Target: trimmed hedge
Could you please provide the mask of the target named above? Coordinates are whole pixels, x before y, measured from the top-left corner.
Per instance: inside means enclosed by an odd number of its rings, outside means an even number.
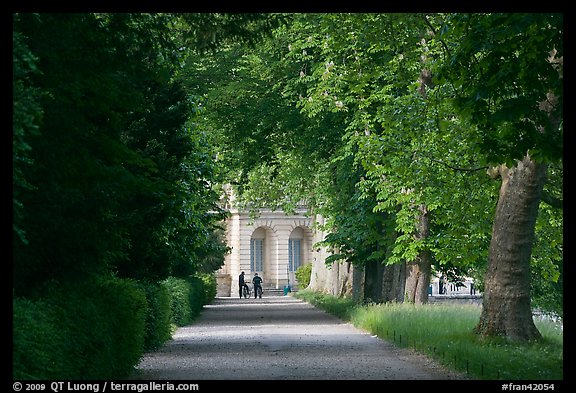
[[[13,299],[13,379],[98,379],[119,378],[125,376],[139,360],[144,348],[144,329],[147,304],[145,294],[134,281],[113,278],[93,282],[89,281],[78,283],[53,285],[45,298],[37,300]]]
[[[34,301],[22,298],[13,298],[13,379],[18,380],[51,379],[63,375],[60,371],[66,369],[64,351],[61,344],[66,342],[66,329],[58,329],[59,323],[59,313],[57,307],[40,300]]]
[[[162,281],[162,285],[167,289],[170,294],[171,302],[171,321],[175,326],[180,327],[184,326],[192,322],[200,313],[203,306],[207,302],[204,286],[204,281],[197,277],[192,276],[187,279],[178,278],[174,277],[170,277]]]
[[[13,298],[13,380],[24,380],[122,379],[130,375],[140,360],[144,352],[160,347],[170,339],[175,328],[189,324],[200,314],[203,307],[216,296],[216,280],[214,275],[203,275],[186,279],[169,278],[159,283],[146,283],[112,277],[71,283],[53,283],[40,299]]]
[[[144,350],[149,351],[158,348],[165,343],[171,338],[173,332],[172,325],[171,296],[167,287],[158,283],[141,283],[142,288],[146,294],[148,305],[146,316]]]

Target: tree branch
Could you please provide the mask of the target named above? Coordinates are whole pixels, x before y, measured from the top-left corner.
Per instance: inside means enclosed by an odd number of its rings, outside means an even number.
[[[542,202],[544,202],[554,208],[563,210],[563,199],[554,196],[548,192],[544,191],[543,191],[541,199]]]

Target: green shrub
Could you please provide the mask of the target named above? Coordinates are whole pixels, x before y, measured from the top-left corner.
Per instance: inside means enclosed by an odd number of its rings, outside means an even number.
[[[108,379],[125,377],[138,362],[144,350],[145,320],[147,305],[145,294],[134,281],[115,278],[107,278],[71,283],[54,283],[47,291],[43,298],[37,300],[13,299],[13,357],[14,365],[13,378],[18,379]]]
[[[216,297],[217,293],[217,282],[216,275],[213,273],[209,274],[198,274],[197,276],[201,279],[203,283],[204,295],[204,300],[203,305],[208,304]]]
[[[170,339],[174,328],[188,324],[199,315],[204,305],[210,302],[216,295],[216,276],[205,274],[184,279],[169,278],[160,283],[145,283],[111,277],[66,283],[54,283],[48,286],[42,298],[34,300],[22,298],[13,298],[13,378],[21,380],[105,379],[124,378],[131,373],[145,351],[157,348]]]
[[[173,277],[170,277],[162,281],[162,285],[168,290],[171,300],[171,313],[172,323],[177,327],[185,326],[194,320],[200,313],[204,305],[209,303],[215,297],[216,291],[216,279],[214,275],[198,275],[196,276],[191,276],[186,279]]]
[[[57,379],[62,376],[60,370],[64,369],[66,360],[62,346],[65,341],[66,333],[66,327],[60,328],[57,308],[41,300],[36,301],[20,298],[13,298],[13,380],[40,380]]]
[[[96,348],[94,356],[100,361],[94,362],[94,369],[84,378],[91,379],[102,379],[121,378],[130,373],[139,361],[144,350],[146,317],[148,308],[145,293],[135,281],[127,279],[108,279],[101,282],[98,286],[101,292],[101,296],[97,297],[96,308],[99,312],[96,317],[101,318],[106,313],[105,323],[100,325],[103,329],[100,338],[104,346],[100,349]]]
[[[124,377],[137,363],[144,349],[145,321],[147,306],[145,294],[134,281],[125,279],[108,278],[97,281],[63,286],[57,293],[57,301],[64,310],[66,323],[71,327],[68,352],[69,358],[74,360],[76,369],[73,378],[88,379],[103,379]]]
[[[298,267],[295,273],[296,278],[298,281],[299,288],[304,289],[308,287],[310,282],[312,269],[312,265],[313,264],[309,263],[308,264],[302,265]]]
[[[188,300],[189,305],[190,309],[190,319],[188,323],[194,320],[200,313],[202,309],[204,304],[206,304],[206,297],[203,280],[201,278],[194,276],[190,276],[187,281],[189,285]]]
[[[173,277],[169,277],[160,282],[167,290],[170,296],[171,314],[171,322],[176,326],[183,326],[191,320],[191,309],[189,303],[189,298],[190,286],[184,279]]]
[[[172,326],[171,303],[170,293],[166,287],[157,283],[140,283],[141,287],[146,294],[148,307],[146,316],[145,333],[144,349],[148,351],[158,348],[169,340],[170,340],[173,332]]]

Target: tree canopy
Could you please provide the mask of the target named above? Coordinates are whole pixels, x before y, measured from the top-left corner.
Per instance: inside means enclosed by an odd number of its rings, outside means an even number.
[[[464,275],[473,275],[482,290],[500,185],[490,174],[501,163],[512,169],[525,154],[548,163],[548,175],[541,204],[531,262],[533,271],[557,272],[532,278],[534,305],[540,305],[537,294],[557,281],[562,262],[561,207],[562,149],[562,15],[555,14],[290,14],[290,23],[275,30],[273,36],[249,52],[234,46],[224,48],[205,65],[204,59],[188,63],[187,75],[203,74],[211,80],[210,88],[196,91],[206,102],[202,126],[213,131],[222,161],[226,163],[228,177],[247,207],[272,206],[290,211],[299,201],[307,201],[312,211],[325,215],[329,234],[322,244],[339,251],[328,262],[342,258],[362,265],[372,260],[391,265],[421,258],[422,251],[430,252],[433,269],[455,279]],[[430,233],[425,237],[415,237],[423,207],[430,219]],[[543,240],[553,233],[556,240],[547,244]]]
[[[213,49],[226,40],[248,42],[263,30],[261,21],[267,22],[273,19],[254,15],[91,14],[14,14],[14,137],[13,142],[14,158],[14,290],[19,295],[33,294],[50,281],[75,280],[84,276],[110,274],[144,280],[159,280],[170,275],[183,276],[202,270],[213,271],[221,266],[227,247],[216,234],[225,215],[219,204],[220,196],[213,187],[219,176],[212,157],[213,151],[204,132],[195,127],[195,118],[198,108],[175,76],[189,51]]]
[[[562,313],[563,47],[563,14],[487,13],[328,13],[322,14],[140,13],[13,14],[13,278],[15,294],[33,295],[48,283],[93,275],[115,275],[149,281],[219,269],[228,248],[221,238],[221,186],[232,183],[242,207],[254,209],[265,206],[290,211],[302,203],[326,218],[323,245],[335,251],[328,264],[343,260],[362,266],[415,263],[452,277],[473,276],[483,289],[502,196],[506,174],[515,173],[524,159],[546,167],[542,195],[535,196],[534,241],[528,240],[532,304]]]

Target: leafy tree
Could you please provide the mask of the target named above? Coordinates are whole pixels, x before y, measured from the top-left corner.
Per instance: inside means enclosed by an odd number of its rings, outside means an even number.
[[[124,337],[119,353],[103,351],[119,361],[100,361],[88,355],[100,347],[97,336],[85,335],[86,329],[66,331],[68,341],[77,345],[65,346],[56,364],[78,364],[78,352],[86,355],[80,366],[67,369],[80,378],[88,371],[96,370],[98,376],[118,374],[130,369],[141,353],[147,336],[143,311],[148,305],[140,286],[132,285],[135,278],[146,287],[183,277],[194,284],[188,294],[191,299],[206,301],[213,294],[202,290],[201,276],[215,286],[213,271],[222,265],[227,248],[222,237],[221,223],[226,214],[218,207],[220,196],[215,187],[220,175],[209,138],[198,126],[199,103],[189,95],[179,77],[180,68],[188,55],[199,50],[213,49],[227,42],[249,42],[267,31],[267,23],[275,23],[275,16],[252,14],[172,14],[118,13],[46,14],[13,14],[13,186],[13,298],[25,306],[19,313],[41,310],[33,305],[52,305],[54,310],[82,310],[89,314],[93,305],[107,304],[111,315],[122,315],[126,319],[112,318],[113,335],[100,337],[107,340]],[[34,342],[33,350],[50,363],[51,335],[43,328],[62,323],[46,313],[41,330],[14,324],[20,343]],[[26,356],[29,352],[26,346],[15,352],[20,375],[34,376],[39,369]],[[89,318],[71,313],[69,326],[85,325]],[[20,318],[21,322],[36,325],[34,318]],[[52,362],[49,371],[63,374]],[[112,285],[119,276],[121,286]],[[109,290],[102,293],[102,282]]]
[[[484,45],[495,57],[487,56],[485,61],[467,60],[463,63],[455,54],[448,61],[440,62],[440,49],[447,46],[434,39],[436,32],[429,19],[422,15],[329,15],[318,27],[319,34],[305,41],[326,58],[309,72],[315,82],[301,102],[304,111],[312,116],[340,110],[351,112],[347,137],[351,146],[358,146],[357,158],[367,170],[367,189],[374,186],[380,203],[376,209],[399,209],[395,215],[399,234],[390,262],[397,260],[422,260],[435,237],[440,240],[457,239],[460,249],[435,248],[436,261],[462,260],[461,248],[472,250],[487,243],[486,226],[493,186],[477,187],[487,181],[478,177],[493,161],[494,156],[510,145],[517,158],[524,142],[531,146],[531,154],[555,158],[561,151],[561,111],[561,85],[557,82],[561,77],[561,31],[554,27],[560,19],[541,16],[534,23],[529,16],[491,16],[474,27],[464,15],[461,29],[468,29],[469,42],[459,36],[448,46],[473,53]],[[459,79],[458,87],[466,92],[459,105],[453,106],[446,99],[453,94],[445,79],[432,77],[439,63],[456,72],[462,72],[478,84],[464,78]],[[521,227],[517,257],[529,260],[531,221],[518,220],[513,223]],[[519,35],[530,35],[532,45],[522,46],[522,61],[515,60],[497,67],[504,50],[516,60]],[[547,81],[543,88],[530,90],[531,99],[517,95],[519,91],[513,78],[518,72],[525,80],[526,86]],[[431,227],[444,231],[422,237],[417,230],[423,219],[433,219]],[[502,289],[510,296],[529,293],[528,281],[518,280],[519,287]],[[522,333],[517,324],[507,335],[512,338],[531,338],[529,326]],[[482,99],[486,93],[485,80],[493,82],[498,99]],[[538,128],[524,117],[528,112],[542,131],[551,125],[550,135],[533,135]],[[528,72],[536,53],[541,53],[539,73]],[[531,320],[531,315],[525,303],[510,306]],[[461,236],[462,230],[452,224],[464,222],[474,236]],[[523,142],[518,145],[511,120],[520,119],[515,123]],[[453,170],[475,176],[476,185]],[[492,147],[491,141],[502,132],[506,136]],[[538,199],[538,187],[524,194]],[[493,100],[496,104],[493,114],[485,109]],[[519,315],[509,310],[502,313],[512,319]],[[435,210],[444,218],[425,217]],[[511,28],[503,33],[497,26],[503,23]],[[394,36],[393,43],[376,38]],[[550,38],[541,37],[546,25]],[[479,260],[470,253],[467,263]],[[446,195],[445,190],[466,190]],[[490,249],[489,261],[498,253]],[[506,45],[512,41],[516,42],[508,52]],[[448,31],[453,27],[446,21],[444,30]],[[480,64],[469,74],[471,64]],[[485,283],[495,283],[489,274]],[[444,17],[436,15],[436,23]],[[500,216],[496,213],[495,227]],[[455,206],[468,208],[455,210]]]
[[[422,39],[427,29],[424,19],[417,15],[356,15],[325,14],[308,31],[298,25],[294,30],[303,33],[292,41],[291,54],[305,64],[298,83],[308,85],[298,103],[304,113],[315,118],[339,114],[346,128],[341,152],[352,155],[367,173],[358,182],[363,198],[377,200],[375,210],[386,214],[396,224],[387,226],[394,235],[389,237],[391,244],[385,261],[389,264],[412,262],[409,275],[408,299],[426,302],[431,260],[442,265],[458,259],[463,267],[478,261],[477,253],[462,254],[461,248],[472,251],[486,240],[482,235],[458,239],[467,225],[478,225],[479,221],[471,221],[466,216],[475,210],[483,223],[487,223],[484,201],[490,199],[490,190],[473,191],[479,199],[469,200],[469,188],[474,183],[469,176],[478,174],[482,168],[465,138],[457,139],[445,136],[451,132],[468,133],[474,141],[474,131],[461,122],[443,120],[455,116],[448,106],[428,93],[430,82],[423,81],[423,54],[430,50]],[[433,245],[454,243],[453,252]],[[316,57],[313,64],[304,63],[312,54]],[[432,213],[444,209],[452,213],[448,215]],[[448,194],[445,189],[466,189]],[[335,210],[326,214],[335,216],[343,213]],[[390,36],[389,42],[379,38]],[[430,253],[441,249],[444,253]]]
[[[118,93],[117,77],[107,79],[113,69],[111,56],[105,45],[106,37],[98,34],[98,22],[90,15],[19,14],[15,21],[14,30],[23,36],[32,53],[39,59],[37,65],[40,72],[30,79],[34,87],[43,93],[39,104],[44,114],[38,135],[29,138],[30,154],[34,161],[24,174],[36,188],[22,195],[22,200],[26,217],[23,225],[30,244],[14,243],[14,285],[17,291],[30,291],[46,280],[70,278],[87,274],[104,272],[111,254],[121,251],[110,247],[121,242],[121,234],[106,223],[102,212],[113,210],[116,200],[111,197],[110,177],[104,174],[116,170],[117,174],[126,176],[125,172],[109,165],[124,148],[112,138],[118,127],[118,109],[130,100]],[[101,152],[99,162],[94,159],[94,152]],[[78,56],[89,49],[92,55]]]
[[[307,201],[314,211],[326,215],[330,233],[325,243],[343,251],[332,259],[341,257],[358,262],[379,259],[387,265],[410,263],[408,300],[426,302],[427,279],[432,269],[454,276],[473,275],[488,292],[495,279],[481,274],[490,267],[495,251],[489,247],[494,238],[490,231],[498,216],[499,184],[485,174],[504,161],[511,167],[529,151],[531,157],[546,158],[554,176],[544,186],[543,201],[558,207],[562,192],[561,134],[562,71],[561,18],[557,15],[491,14],[487,15],[403,14],[291,14],[290,23],[275,30],[273,37],[247,53],[233,46],[215,56],[210,63],[193,62],[187,72],[202,75],[202,85],[196,91],[204,106],[202,127],[212,132],[219,147],[219,158],[231,169],[227,179],[237,183],[241,201],[252,207],[267,205],[289,210],[299,201]],[[561,262],[561,219],[556,211],[548,209],[537,220],[536,252],[532,261],[534,271],[548,272],[533,293],[541,293],[547,282],[557,280]],[[517,253],[530,262],[531,221],[513,221],[527,230]],[[380,237],[353,222],[379,222],[387,235]],[[528,282],[522,279],[510,294],[530,292]],[[530,64],[540,60],[539,66],[530,73]],[[529,316],[524,303],[521,312]]]
[[[38,71],[36,64],[38,60],[31,52],[25,42],[25,38],[18,32],[14,32],[13,37],[13,223],[14,241],[19,241],[27,244],[27,239],[22,224],[24,212],[23,205],[20,199],[20,194],[34,187],[24,175],[25,168],[33,164],[30,154],[29,138],[39,132],[39,124],[42,114],[42,109],[38,102],[41,92],[30,83],[30,76]],[[16,22],[18,16],[14,16]]]
[[[23,168],[22,177],[35,187],[19,195],[25,215],[20,225],[30,244],[14,240],[14,285],[16,290],[25,294],[40,289],[43,282],[51,280],[72,280],[85,275],[113,272],[120,276],[155,280],[174,274],[189,274],[202,266],[202,258],[209,253],[226,252],[226,246],[215,241],[211,234],[223,217],[217,206],[219,196],[212,189],[215,173],[211,158],[211,151],[204,138],[188,121],[192,108],[179,83],[171,77],[180,61],[174,43],[166,39],[172,17],[162,14],[18,14],[13,27],[37,59],[39,73],[29,76],[29,84],[39,91],[38,111],[44,114],[37,135],[30,135],[27,140],[34,164]]]
[[[461,113],[482,130],[480,147],[492,166],[491,175],[502,180],[493,226],[484,291],[483,312],[475,331],[484,336],[503,336],[515,340],[530,340],[540,338],[540,334],[534,325],[531,311],[530,266],[538,213],[550,163],[562,163],[563,89],[562,75],[563,53],[563,18],[561,14],[520,14],[479,14],[449,15],[443,24],[439,36],[446,49],[446,60],[440,74],[442,78],[449,78],[455,89],[455,103]]]

